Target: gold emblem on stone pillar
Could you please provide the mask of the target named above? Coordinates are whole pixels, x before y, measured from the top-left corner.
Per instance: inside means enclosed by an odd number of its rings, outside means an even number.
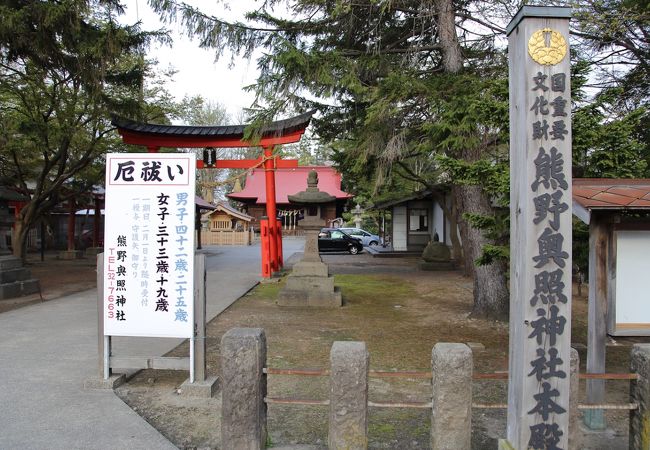
[[[555,65],[562,61],[566,54],[568,49],[568,43],[560,32],[547,28],[534,32],[529,40],[528,45],[528,51],[533,60],[542,65]]]

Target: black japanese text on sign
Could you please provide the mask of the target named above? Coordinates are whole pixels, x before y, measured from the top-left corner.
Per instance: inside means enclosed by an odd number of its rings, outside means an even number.
[[[159,185],[163,186],[168,185],[188,185],[190,181],[189,177],[192,172],[188,166],[189,164],[188,159],[171,160],[163,158],[150,157],[148,158],[130,157],[126,155],[122,158],[113,158],[109,167],[108,180],[111,185]]]
[[[533,395],[534,407],[526,412],[538,418],[529,428],[528,449],[559,449],[564,432],[556,420],[556,416],[567,414],[567,410],[560,404],[559,399],[569,394],[555,387],[555,380],[567,378],[569,357],[557,347],[559,337],[569,330],[565,315],[568,299],[565,292],[567,275],[571,273],[571,267],[566,264],[569,257],[560,225],[564,221],[571,221],[566,194],[569,189],[563,152],[555,146],[568,136],[567,123],[566,74],[561,72],[548,75],[540,71],[531,77],[532,105],[529,110],[535,115],[530,127],[530,137],[539,147],[534,162],[534,178],[530,186],[534,211],[533,225],[543,229],[537,237],[537,252],[532,258],[536,272],[532,273],[534,290],[530,302],[536,313],[530,321],[530,331],[528,338],[536,343],[535,357],[530,362],[529,377],[534,377],[538,384],[538,390]]]
[[[106,189],[105,240],[108,245],[105,260],[105,307],[104,334],[111,336],[191,337],[193,333],[193,283],[195,196],[195,155],[191,153],[173,154],[107,154]]]

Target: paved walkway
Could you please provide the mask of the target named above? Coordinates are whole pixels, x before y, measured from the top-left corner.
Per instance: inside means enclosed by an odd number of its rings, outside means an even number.
[[[95,289],[51,301],[0,314],[0,449],[175,449],[174,445],[127,406],[111,391],[83,390],[84,380],[97,375],[97,294]],[[208,247],[204,250],[207,256],[208,284],[208,319],[212,318],[225,309],[259,281],[259,245],[247,247]],[[162,355],[183,341],[176,339],[115,338],[114,354],[119,355]],[[284,254],[289,255],[302,249],[304,241],[297,239],[287,239],[284,243]]]

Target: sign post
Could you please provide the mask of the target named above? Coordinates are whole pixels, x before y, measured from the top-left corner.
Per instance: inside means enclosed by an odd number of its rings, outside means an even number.
[[[571,327],[571,247],[572,235],[571,148],[569,24],[570,8],[523,6],[507,28],[509,44],[510,116],[511,234],[509,379],[508,394],[507,439],[500,441],[500,449],[567,449],[569,436],[569,390]]]
[[[195,155],[191,153],[177,154],[107,154],[105,241],[104,264],[104,336],[136,336],[192,338],[194,331],[194,237]]]

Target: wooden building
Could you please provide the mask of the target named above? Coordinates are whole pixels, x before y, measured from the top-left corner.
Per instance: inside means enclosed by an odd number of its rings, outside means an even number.
[[[451,204],[450,195],[442,191],[434,193],[430,190],[422,190],[401,198],[376,204],[373,208],[379,210],[390,212],[390,222],[386,228],[390,230],[390,234],[386,240],[391,242],[393,252],[422,252],[430,240],[437,240],[451,247],[454,239],[451,222],[445,214],[441,201],[445,203],[448,208]]]
[[[650,336],[650,292],[647,287],[647,277],[650,271],[650,179],[573,179],[573,214],[589,226],[589,262],[588,327],[586,368],[588,373],[605,373],[608,335],[621,336]],[[587,402],[597,404],[605,402],[605,380],[587,380]],[[584,421],[590,429],[605,428],[604,410],[585,411]]]
[[[202,243],[206,245],[250,245],[252,242],[252,236],[253,230],[250,223],[255,219],[249,215],[239,211],[224,201],[216,203],[214,210],[203,215],[204,220],[207,226],[201,230],[202,235],[201,238]]]
[[[617,336],[646,336],[650,335],[650,293],[648,292],[646,276],[650,273],[650,239],[650,179],[594,179],[586,178],[573,180],[573,204],[574,214],[590,227],[589,279],[589,302],[600,305],[602,309],[601,315],[606,313],[606,333]]]

